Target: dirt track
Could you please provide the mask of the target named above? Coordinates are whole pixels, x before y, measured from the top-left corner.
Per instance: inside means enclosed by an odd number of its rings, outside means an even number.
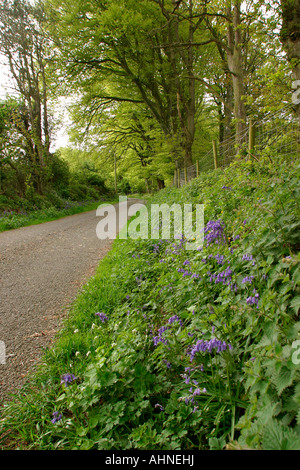
[[[19,389],[25,381],[28,371],[32,369],[40,357],[43,349],[51,343],[70,304],[76,297],[77,292],[94,273],[100,261],[111,247],[112,240],[98,240],[95,228],[100,220],[93,211],[41,224],[0,233],[0,341],[4,342],[6,354],[5,364],[0,362],[0,403],[9,399],[9,395]],[[128,200],[128,206],[141,200]]]

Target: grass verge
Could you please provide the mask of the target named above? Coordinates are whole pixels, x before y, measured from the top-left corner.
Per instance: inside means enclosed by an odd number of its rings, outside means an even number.
[[[22,214],[11,213],[7,215],[2,215],[0,218],[0,233],[9,230],[31,225],[35,225],[59,219],[67,216],[81,213],[96,210],[99,205],[107,202],[107,204],[114,204],[118,202],[118,197],[111,197],[99,200],[93,201],[76,202],[67,203],[65,207],[60,209],[59,208],[53,207],[37,210]]]
[[[220,170],[203,175],[182,189],[168,188],[155,195],[148,203],[202,203],[205,207],[204,247],[194,250],[185,250],[185,239],[175,240],[116,240],[112,250],[100,264],[97,274],[87,283],[74,304],[70,314],[53,347],[45,352],[42,363],[21,392],[3,408],[1,422],[2,448],[126,450],[131,449],[171,450],[176,449],[248,449],[289,450],[300,449],[300,424],[299,311],[300,304],[299,231],[299,163],[272,161],[245,161],[236,163],[224,171]]]

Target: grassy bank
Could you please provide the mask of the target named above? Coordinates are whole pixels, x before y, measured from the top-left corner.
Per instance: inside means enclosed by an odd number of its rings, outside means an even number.
[[[96,210],[99,205],[106,202],[109,204],[114,204],[119,201],[117,197],[108,197],[93,201],[75,202],[77,201],[67,202],[63,208],[49,207],[44,209],[34,210],[26,212],[21,212],[17,213],[12,211],[3,212],[0,218],[0,232],[27,226],[39,224],[59,219],[67,216],[89,211]]]
[[[86,285],[78,297],[54,347],[46,351],[41,365],[20,394],[2,409],[0,440],[2,448],[67,449],[214,449],[233,448],[270,449],[300,449],[300,372],[296,341],[300,339],[299,198],[299,164],[267,160],[259,162],[246,161],[202,176],[181,189],[168,188],[155,195],[148,203],[200,203],[205,205],[205,234],[203,249],[185,250],[185,240],[116,240],[110,253],[101,263],[97,273]]]

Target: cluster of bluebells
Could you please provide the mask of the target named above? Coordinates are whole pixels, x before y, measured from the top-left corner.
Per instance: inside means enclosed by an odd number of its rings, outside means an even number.
[[[186,240],[185,239],[184,234],[182,234],[180,239],[178,236],[173,237],[175,238],[179,238],[179,243],[173,243],[172,246],[173,250],[171,252],[172,254],[179,255],[182,249],[183,250],[185,248],[185,244]]]
[[[190,276],[191,276],[191,279],[197,279],[199,278],[199,274],[195,273],[193,273],[183,268],[178,268],[178,270],[176,270],[180,273],[183,273],[183,277]]]
[[[157,346],[160,342],[166,345],[168,344],[168,343],[167,339],[163,337],[163,333],[170,327],[167,326],[162,326],[162,327],[158,329],[158,335],[154,336],[153,339],[154,345]]]
[[[191,404],[198,405],[198,401],[195,401],[195,397],[199,396],[199,395],[207,393],[207,391],[205,387],[201,389],[198,385],[198,381],[194,380],[191,379],[190,374],[192,370],[195,370],[189,367],[185,367],[185,374],[181,375],[187,385],[190,385],[189,391],[190,395],[186,397],[182,397],[181,399],[184,400],[186,405]],[[193,410],[194,413],[198,408],[196,405]],[[199,368],[203,371],[203,365]]]
[[[245,254],[242,256],[242,260],[249,261],[253,261],[252,263],[253,267],[255,265],[255,261],[253,260],[253,256],[248,254]]]
[[[54,411],[52,415],[53,417],[51,421],[54,424],[62,419],[62,414],[58,414],[60,413],[58,411]]]
[[[228,343],[228,344],[224,341],[216,339],[217,338],[213,338],[208,341],[204,340],[199,340],[192,346],[190,351],[189,353],[191,362],[194,360],[196,353],[200,352],[205,353],[205,352],[212,353],[214,350],[216,353],[220,353],[226,349],[231,350],[232,348],[231,344]]]
[[[225,263],[225,259],[224,255],[218,254],[214,256],[215,255],[210,254],[206,257],[208,258],[204,258],[201,260],[203,263],[207,263],[207,259],[211,259],[212,258],[216,259],[216,260],[219,265],[223,265]]]
[[[171,324],[175,323],[173,322],[177,322],[181,325],[179,326],[182,326],[182,322],[179,316],[177,315],[173,315],[175,316],[171,316],[168,320],[168,323]]]
[[[258,308],[259,296],[259,295],[256,291],[255,289],[253,290],[254,296],[249,296],[246,300],[247,304],[250,305],[256,305],[256,308]]]
[[[77,378],[74,374],[68,373],[67,374],[63,374],[61,377],[61,384],[65,384],[66,388],[68,385],[68,384],[76,380]]]
[[[224,232],[224,222],[220,220],[215,221],[211,220],[206,225],[204,229],[204,238],[206,241],[208,246],[209,245],[213,243],[217,244],[221,244],[221,243],[225,244],[226,240]]]
[[[229,285],[231,284],[233,271],[231,269],[229,265],[225,270],[220,272],[216,274],[211,274],[210,277],[210,282],[213,282],[213,280],[215,284],[222,283],[224,284],[222,285]]]
[[[103,324],[104,323],[108,320],[108,318],[106,314],[102,312],[97,312],[95,315],[99,317]]]
[[[169,324],[170,325],[174,323],[175,322],[177,322],[181,325],[179,326],[183,326],[180,317],[176,315],[172,315],[168,320],[168,323],[169,325],[166,325],[163,326],[158,329],[158,335],[154,336],[153,339],[154,345],[157,346],[160,342],[166,345],[168,344],[168,343],[167,339],[163,336],[163,333],[170,328]]]
[[[246,276],[244,279],[243,277],[242,284],[248,284],[246,283],[252,284],[252,282],[254,278],[254,276]]]

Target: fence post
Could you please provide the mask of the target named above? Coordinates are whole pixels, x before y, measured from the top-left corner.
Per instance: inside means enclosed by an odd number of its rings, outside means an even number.
[[[250,120],[249,123],[249,144],[248,148],[249,154],[251,154],[254,148],[255,142],[255,128],[252,120]]]
[[[186,185],[188,181],[187,180],[187,169],[188,168],[184,167],[184,173],[185,183]]]
[[[176,188],[177,185],[177,172],[175,168],[174,173],[174,178],[173,183]]]
[[[198,178],[199,174],[199,160],[197,160],[196,163],[196,175]]]
[[[178,186],[179,189],[181,185],[180,184],[180,170],[178,167],[177,172]]]
[[[214,162],[214,166],[216,170],[218,168],[218,164],[217,149],[216,141],[214,139],[213,142],[213,150]]]

